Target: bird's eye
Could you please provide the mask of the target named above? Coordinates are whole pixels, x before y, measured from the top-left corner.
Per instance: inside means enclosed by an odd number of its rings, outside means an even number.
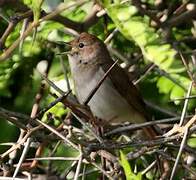
[[[79,47],[82,48],[84,47],[84,43],[79,43]]]

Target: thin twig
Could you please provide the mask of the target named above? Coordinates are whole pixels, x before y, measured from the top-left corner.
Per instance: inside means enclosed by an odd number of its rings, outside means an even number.
[[[191,95],[193,96],[179,98],[175,98],[171,100],[167,101],[169,102],[172,102],[181,100],[192,99],[196,99],[196,95]]]
[[[34,22],[28,26],[28,27],[24,33],[23,32],[23,36],[18,38],[6,51],[1,54],[0,58],[0,62],[4,61],[5,60],[9,57],[10,57],[12,52],[16,49],[21,41],[22,40],[26,38],[32,31],[35,28],[39,26],[41,22],[48,20],[54,17],[59,14],[63,11],[67,9],[72,8],[72,7],[84,4],[87,1],[85,0],[81,0],[79,1],[78,1],[68,6],[66,5],[68,4],[63,4],[63,5],[61,4],[53,11],[49,14],[45,16],[41,19],[38,21]]]
[[[78,177],[79,177],[91,174],[96,172],[100,170],[96,169],[89,169],[91,170],[86,170],[86,172],[82,173],[80,173]],[[86,164],[85,163],[85,165],[86,165]],[[85,178],[85,177],[84,176],[84,178]]]
[[[144,99],[144,101],[147,106],[148,107],[157,111],[165,115],[175,117],[179,115],[179,114],[170,110],[165,108],[166,107],[163,108],[160,106],[150,101]]]
[[[143,154],[148,153],[151,151],[154,151],[151,153],[154,153],[156,151],[157,147],[156,146],[152,147],[147,147],[146,146],[142,147],[142,148],[138,150],[138,148],[136,151],[128,153],[126,156],[127,159],[130,160],[131,160],[141,157]]]
[[[173,123],[180,120],[181,117],[175,117],[173,118],[169,118],[160,120],[156,120],[143,123],[138,124],[134,124],[123,127],[119,127],[115,129],[111,130],[113,131],[107,132],[103,135],[105,136],[109,136],[114,134],[121,133],[126,131],[130,131],[140,129],[144,127],[155,125],[160,124],[170,123],[174,122]],[[185,118],[191,117],[193,116],[188,116]]]
[[[82,180],[85,180],[86,167],[86,164],[84,164],[82,174]],[[77,176],[80,177],[80,174]]]
[[[160,26],[165,27],[169,27],[167,28],[172,27],[182,24],[184,22],[193,18],[196,17],[196,8],[195,8],[191,10],[187,10],[187,11],[183,13],[178,16],[174,16],[174,17],[169,19],[169,20],[165,22]]]
[[[28,161],[29,159],[29,161],[33,160],[44,161],[42,160],[49,161],[78,161],[79,159],[79,157],[42,157],[38,158],[40,157],[37,157],[33,158],[29,158],[25,159]]]
[[[41,126],[38,126],[34,128],[29,130],[26,134],[20,141],[19,143],[9,149],[0,156],[0,158],[4,158],[5,157],[9,154],[15,150],[20,148],[22,145],[22,143],[23,145],[32,134],[33,133],[41,128]]]
[[[185,145],[188,133],[188,128],[186,128],[184,134],[181,144],[177,157],[173,168],[172,171],[170,178],[170,180],[173,180],[176,170],[177,166],[179,162],[179,160],[181,156],[184,146]]]
[[[29,11],[28,11],[19,16],[19,15],[14,16],[10,18],[9,23],[7,28],[3,34],[0,40],[0,49],[4,47],[5,42],[7,38],[19,22],[24,19],[31,16],[33,14],[31,10]]]
[[[55,134],[63,140],[69,145],[71,145],[74,149],[79,150],[77,146],[78,145],[76,145],[73,143],[68,139],[53,128],[52,127],[37,119],[35,119],[37,122],[45,127]]]
[[[99,88],[103,82],[107,77],[108,75],[117,63],[118,61],[117,59],[113,64],[106,72],[104,75],[96,85],[94,89],[90,92],[88,96],[84,102],[84,105],[87,105],[94,95]]]
[[[41,116],[50,109],[58,103],[62,101],[63,101],[63,99],[67,97],[71,92],[70,90],[69,92],[68,92],[65,94],[57,98],[45,108],[43,108],[40,112],[39,110],[39,114],[38,112],[35,118],[32,119],[39,118]]]
[[[152,70],[157,66],[155,64],[151,64],[150,66],[144,73],[141,77],[134,82],[134,85],[136,85],[148,75],[151,71]]]
[[[185,99],[184,105],[181,117],[180,121],[179,126],[182,126],[184,121],[184,117],[185,117],[188,105],[189,100],[190,99]],[[189,86],[188,91],[186,97],[187,98],[191,95],[191,93],[193,82],[191,82]]]
[[[130,66],[131,65],[132,65],[137,61],[132,61],[130,62],[127,57],[126,57],[122,54],[116,49],[115,49],[109,44],[108,43],[107,48],[112,55],[113,55],[123,62],[124,62]],[[140,57],[142,57],[141,55]]]
[[[86,123],[79,117],[73,112],[71,112],[76,119],[87,129],[88,129],[89,132],[102,144],[104,144],[104,142],[102,138],[96,134],[92,128],[87,125],[87,123]]]
[[[141,172],[142,175],[146,174],[148,172],[156,165],[157,161],[156,159],[155,161],[154,161],[145,169]]]
[[[13,177],[4,177],[0,176],[0,180],[13,180]],[[24,180],[24,178],[14,178],[14,180]]]
[[[59,93],[62,95],[63,95],[66,93],[62,90],[51,81],[43,74],[41,72],[37,71],[46,82],[54,89]]]
[[[66,177],[70,172],[76,165],[78,161],[79,160],[75,161],[68,167],[67,166],[67,170],[66,168],[65,170],[60,177],[62,178],[60,179],[66,179]]]
[[[139,12],[143,15],[149,16],[149,18],[153,20],[158,26],[161,26],[161,22],[160,22],[159,18],[155,17],[157,16],[153,14],[142,6],[142,1],[138,0],[132,0],[132,4],[137,8]]]
[[[98,166],[95,162],[91,162],[91,164],[97,168],[99,170],[108,178],[111,180],[113,180],[112,176],[109,175],[105,170]]]
[[[20,159],[18,163],[17,162],[17,166],[15,170],[13,175],[13,179],[15,179],[16,175],[17,175],[22,164],[25,158],[31,143],[31,140],[33,139],[30,138],[29,137],[25,143],[25,144],[21,157],[20,155]]]
[[[190,69],[184,57],[180,51],[179,54],[184,65],[186,69],[188,75],[194,84],[196,84],[195,80],[191,71],[190,70]]]
[[[156,72],[157,72],[161,75],[172,81],[174,83],[180,87],[184,90],[186,90],[186,86],[185,88],[183,85],[179,82],[180,81],[175,78],[171,76],[173,75],[171,75],[165,71],[161,69],[160,69],[157,67],[154,68]]]
[[[106,39],[104,41],[105,44],[109,43],[114,36],[118,31],[118,29],[116,28],[111,32],[113,33],[110,33]]]
[[[22,58],[22,49],[24,41],[24,39],[22,39],[24,33],[28,26],[29,20],[30,19],[26,18],[23,20],[22,28],[20,32],[20,36],[21,40],[19,44],[19,53]]]
[[[0,116],[2,119],[6,119],[7,120],[13,124],[17,127],[22,129],[26,131],[27,129],[27,127],[25,125],[27,124],[30,117],[28,117],[28,116],[21,113],[10,111],[0,107]]]
[[[174,141],[181,138],[181,136],[182,135],[179,134],[175,135],[167,137],[161,137],[153,140],[139,141],[136,142],[132,141],[125,143],[106,142],[105,141],[105,146],[99,143],[94,143],[88,144],[87,148],[88,148],[89,151],[96,151],[102,149],[109,150],[120,149],[130,147],[140,147],[145,146],[149,147],[161,145],[166,143]],[[191,129],[190,130],[191,132]]]
[[[79,175],[82,163],[83,156],[81,151],[81,153],[78,161],[78,163],[74,177],[74,180],[77,180]]]

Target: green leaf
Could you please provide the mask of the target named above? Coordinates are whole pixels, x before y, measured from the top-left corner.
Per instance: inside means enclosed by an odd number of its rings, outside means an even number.
[[[182,88],[178,86],[174,86],[174,87],[171,92],[170,97],[170,99],[174,99],[184,97],[185,92]],[[175,104],[179,104],[181,102],[179,101],[174,101]]]
[[[160,77],[157,83],[157,87],[159,88],[159,92],[161,93],[165,93],[166,94],[170,92],[175,85],[172,81],[167,78],[163,76],[164,77]]]
[[[177,82],[181,78],[181,74],[185,72],[185,68],[180,59],[176,57],[176,51],[172,48],[170,44],[163,43],[161,35],[154,28],[149,25],[150,21],[149,17],[145,16],[142,17],[141,15],[137,14],[137,11],[134,6],[130,2],[126,3],[122,3],[119,1],[114,1],[106,0],[102,1],[103,5],[107,11],[108,14],[113,21],[115,25],[125,38],[129,40],[134,42],[138,46],[139,46],[145,59],[157,65],[161,69],[172,75],[172,76]],[[157,86],[160,88],[160,93],[173,93],[169,96],[174,97],[180,96],[184,93],[181,87],[176,87],[180,85],[176,84],[172,84],[169,80],[161,79]],[[187,77],[186,81],[180,80],[182,86],[187,89],[187,82],[189,83],[191,81]],[[167,86],[164,85],[169,85],[167,90]],[[175,89],[173,90],[171,89],[175,87]]]
[[[34,21],[38,21],[40,16],[41,8],[41,6],[43,2],[43,0],[23,0],[24,4],[25,4],[30,8],[32,9],[34,16]]]
[[[194,138],[189,138],[187,142],[188,145],[193,148],[196,148],[196,137],[192,137]]]
[[[126,179],[129,180],[140,180],[142,179],[142,175],[143,174],[139,173],[137,175],[133,173],[133,172],[127,159],[126,158],[126,157],[122,151],[120,151],[120,163],[123,168],[123,169],[125,173]]]

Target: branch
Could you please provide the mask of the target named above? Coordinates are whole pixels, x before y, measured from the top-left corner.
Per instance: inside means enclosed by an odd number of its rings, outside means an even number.
[[[24,129],[22,130],[27,130],[26,126],[25,126],[28,122],[30,118],[29,116],[16,112],[10,111],[0,107],[0,118],[6,119],[7,120],[15,125],[19,128]]]
[[[176,17],[176,16],[170,19],[162,24],[162,27],[173,27],[181,24],[187,21],[187,20],[191,21],[190,20],[196,17],[196,8],[191,9],[193,10],[189,10]]]
[[[0,56],[0,61],[3,61],[10,57],[12,52],[17,48],[21,40],[24,40],[32,31],[32,30],[38,26],[39,26],[40,23],[44,21],[42,20],[47,20],[55,16],[59,13],[66,9],[67,8],[69,8],[73,6],[72,4],[71,6],[66,7],[68,6],[57,7],[57,9],[48,15],[44,17],[38,21],[34,22],[28,26],[28,27],[24,33],[22,37],[20,37]]]

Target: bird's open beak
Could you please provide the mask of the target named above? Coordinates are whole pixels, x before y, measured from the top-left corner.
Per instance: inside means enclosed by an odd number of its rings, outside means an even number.
[[[71,47],[71,43],[69,42],[59,41],[54,42],[59,45],[65,45],[67,47]]]
[[[65,46],[65,47],[67,51],[58,53],[55,54],[57,55],[66,55],[71,54],[71,51],[72,47],[70,42],[57,41],[56,44]]]
[[[66,55],[71,54],[71,51],[68,51],[64,52],[56,53],[56,55]]]

